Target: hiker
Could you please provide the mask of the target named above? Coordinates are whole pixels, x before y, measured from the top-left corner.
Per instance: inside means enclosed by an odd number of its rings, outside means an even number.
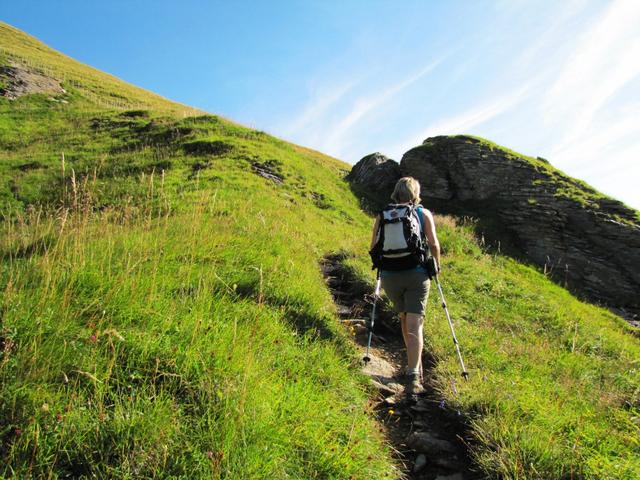
[[[420,186],[418,181],[411,177],[403,177],[396,183],[391,199],[394,203],[385,208],[377,218],[373,228],[371,244],[371,253],[374,264],[379,270],[382,287],[399,315],[404,342],[407,351],[406,386],[408,395],[417,395],[424,392],[422,379],[423,320],[430,286],[430,282],[425,265],[428,251],[432,254],[436,261],[436,265],[440,266],[440,249],[432,214],[420,205]],[[424,244],[425,235],[428,243]]]

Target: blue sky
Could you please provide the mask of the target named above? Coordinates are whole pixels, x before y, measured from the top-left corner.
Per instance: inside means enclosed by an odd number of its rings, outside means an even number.
[[[221,115],[353,163],[375,150],[399,160],[404,152],[432,135],[462,133],[481,135],[520,152],[549,159],[553,165],[636,208],[640,206],[640,0],[582,0],[352,1],[194,1],[143,0],[85,1],[69,0],[58,2],[25,0],[0,4],[0,18],[77,59],[167,97]]]

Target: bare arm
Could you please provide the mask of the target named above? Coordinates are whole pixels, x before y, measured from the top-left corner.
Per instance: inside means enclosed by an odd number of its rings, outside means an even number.
[[[429,210],[423,208],[422,212],[425,228],[425,232],[430,249],[432,254],[436,260],[439,269],[440,263],[440,245],[437,237],[434,219],[433,220],[433,216]]]
[[[378,216],[377,216],[373,227],[372,236],[370,247],[370,250],[372,250],[376,242],[379,226],[380,217]]]

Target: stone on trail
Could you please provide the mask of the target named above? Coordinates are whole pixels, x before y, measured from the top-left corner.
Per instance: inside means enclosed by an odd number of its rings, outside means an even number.
[[[385,398],[384,398],[383,402],[384,406],[389,407],[393,407],[397,405],[398,403],[398,399],[394,396],[389,396]]]
[[[368,328],[364,325],[360,323],[354,323],[352,326],[356,334],[361,334],[368,333]]]
[[[456,447],[451,442],[437,438],[428,432],[414,432],[407,437],[406,444],[418,452],[425,453],[430,453],[432,454],[441,452],[452,453],[456,452]]]
[[[370,376],[375,380],[388,386],[389,380],[387,379],[392,379],[395,372],[395,367],[389,362],[370,351],[369,355],[370,357],[370,361],[366,363],[362,371],[366,375]]]
[[[433,458],[433,463],[438,466],[445,469],[450,470],[460,470],[464,467],[456,455],[449,457],[443,457],[441,456]]]
[[[434,479],[437,480],[464,480],[464,476],[460,473],[454,473],[456,474],[446,475],[439,475]]]
[[[397,390],[390,386],[380,382],[372,378],[371,382],[376,389],[384,396],[387,397],[391,397],[396,394],[398,393]],[[390,384],[393,385],[395,384]]]
[[[431,408],[426,402],[423,398],[422,400],[419,400],[416,404],[411,406],[411,409],[416,412],[423,413],[428,412],[432,409]]]
[[[418,418],[413,421],[413,426],[416,428],[420,428],[424,429],[428,427],[430,425],[424,419]]]
[[[426,466],[427,462],[426,456],[423,454],[419,454],[416,458],[413,469],[413,473],[417,473],[419,472]]]

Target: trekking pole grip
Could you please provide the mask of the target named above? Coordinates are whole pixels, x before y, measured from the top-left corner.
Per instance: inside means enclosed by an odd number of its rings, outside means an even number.
[[[437,281],[438,271],[438,266],[437,266],[435,258],[431,256],[427,259],[426,264],[426,268],[429,279],[436,279]]]

